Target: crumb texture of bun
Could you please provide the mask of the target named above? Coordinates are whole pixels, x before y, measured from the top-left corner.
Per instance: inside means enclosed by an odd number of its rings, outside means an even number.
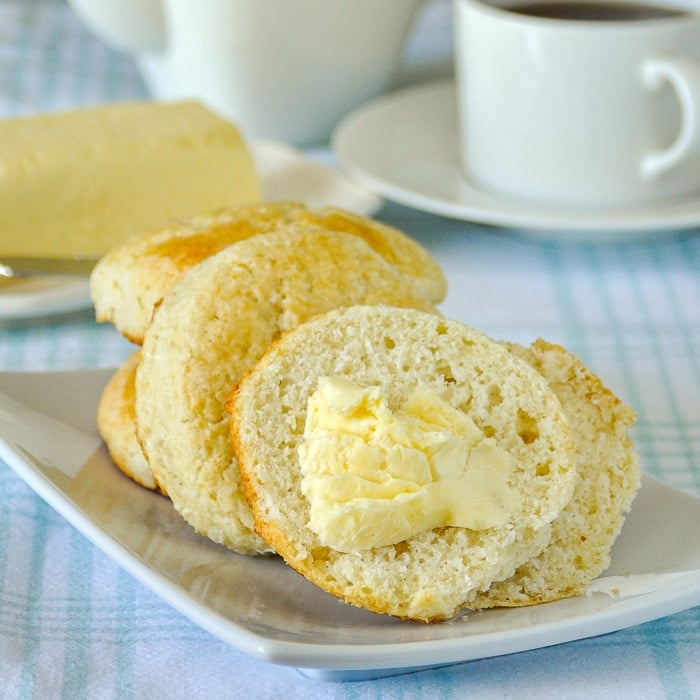
[[[277,231],[291,225],[303,225],[351,234],[363,240],[409,281],[416,295],[434,304],[442,301],[446,292],[446,281],[441,269],[425,249],[410,237],[394,228],[334,207],[308,209],[302,204],[294,202],[272,202],[235,207],[168,223],[161,228],[135,237],[110,251],[99,260],[91,274],[90,287],[97,320],[101,322],[111,322],[129,340],[140,345],[156,306],[169,290],[189,269],[232,244],[259,235]]]
[[[640,469],[629,433],[635,419],[633,410],[621,402],[582,362],[563,347],[538,340],[529,348],[510,344],[512,352],[531,364],[547,381],[559,399],[572,430],[580,478],[570,502],[553,523],[550,542],[544,551],[520,567],[509,580],[495,583],[469,605],[474,608],[529,605],[582,594],[590,582],[604,571],[610,563],[610,550],[620,531],[640,486]]]
[[[98,403],[97,414],[97,428],[114,463],[121,471],[143,487],[164,493],[162,487],[156,481],[137,438],[135,414],[135,377],[140,355],[140,351],[135,351],[118,367],[105,386]]]
[[[163,484],[176,509],[198,532],[241,553],[269,552],[271,547],[253,532],[253,517],[242,492],[238,466],[231,445],[225,402],[232,386],[258,359],[281,333],[328,309],[361,303],[416,307],[438,315],[437,308],[415,294],[413,284],[360,238],[307,225],[291,225],[284,230],[236,242],[189,270],[164,298],[146,332],[136,379],[136,410],[138,435],[157,481]]]
[[[228,399],[232,439],[240,466],[245,492],[254,515],[256,530],[294,569],[322,588],[351,604],[406,619],[432,621],[450,618],[496,580],[504,579],[543,549],[549,539],[551,523],[570,499],[577,480],[571,434],[559,401],[540,373],[505,347],[461,323],[416,310],[360,305],[323,314],[284,334],[245,375]],[[447,526],[423,532],[400,543],[346,554],[322,545],[308,525],[310,505],[302,493],[298,448],[302,441],[308,399],[323,376],[340,377],[365,387],[380,386],[395,409],[416,389],[432,390],[450,405],[468,414],[479,428],[519,460],[510,480],[519,498],[520,508],[509,524],[480,531]]]

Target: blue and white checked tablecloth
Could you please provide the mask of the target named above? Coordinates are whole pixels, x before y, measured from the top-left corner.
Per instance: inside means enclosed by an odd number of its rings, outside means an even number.
[[[388,679],[342,684],[307,680],[293,670],[253,660],[196,627],[104,556],[34,494],[9,468],[0,462],[0,698],[126,699],[131,698],[350,698],[700,698],[700,607],[599,638]],[[452,286],[443,310],[499,338],[528,342],[538,336],[563,343],[578,354],[639,413],[635,439],[646,472],[700,497],[700,238],[697,231],[652,241],[610,245],[562,245],[532,241],[508,232],[442,219],[388,204],[379,215],[424,242],[444,266]],[[145,95],[131,61],[101,46],[80,25],[61,1],[0,0],[0,115],[9,115]],[[0,370],[33,370],[115,366],[132,348],[109,327],[96,325],[88,310],[48,319],[7,323],[0,327]],[[687,537],[700,537],[700,523]],[[436,12],[434,16],[447,21],[449,12]],[[444,30],[423,37],[446,37]]]

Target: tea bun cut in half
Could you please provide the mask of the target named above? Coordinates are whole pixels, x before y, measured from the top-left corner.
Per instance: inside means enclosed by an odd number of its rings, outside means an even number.
[[[496,580],[508,578],[521,565],[542,550],[550,537],[550,524],[570,500],[577,478],[571,432],[557,397],[541,375],[505,347],[461,323],[416,310],[376,306],[357,306],[324,313],[283,335],[243,378],[228,400],[232,437],[257,532],[297,571],[323,589],[353,605],[407,619],[430,621],[449,619]],[[424,468],[420,455],[409,448],[417,439],[434,475],[439,456],[457,455],[457,470],[470,474],[475,453],[498,457],[504,470],[475,462],[469,489],[446,480],[447,488],[435,487],[440,498],[467,501],[465,526],[432,521],[433,526],[398,541],[372,545],[373,538],[405,519],[404,505],[415,502],[403,471]],[[330,432],[315,433],[324,414],[318,399],[326,387],[338,389],[336,397],[330,390]],[[456,436],[475,432],[479,435],[471,453],[454,449]],[[365,472],[363,481],[349,478],[339,463],[346,459]],[[379,504],[380,516],[375,509],[375,488],[394,490],[400,495]],[[321,516],[342,513],[325,528],[311,521],[315,511]],[[384,447],[391,455],[384,464],[366,444]],[[325,473],[314,483],[307,476],[312,468]],[[367,389],[374,399],[357,400],[357,392]],[[423,522],[421,507],[407,511]],[[427,430],[416,437],[415,428],[428,421]],[[440,510],[439,501],[420,501],[416,501]],[[442,468],[449,472],[456,465],[448,458]],[[355,509],[342,521],[347,502]],[[303,461],[312,454],[328,458]],[[340,509],[321,498],[339,501]],[[353,549],[353,536],[363,539]]]
[[[90,287],[98,321],[112,323],[129,340],[140,345],[153,313],[154,308],[186,271],[231,244],[256,236],[280,230],[290,225],[302,225],[348,233],[361,239],[405,277],[416,295],[434,303],[442,301],[446,292],[446,282],[442,270],[426,250],[411,238],[395,228],[335,207],[309,208],[297,202],[270,202],[234,207],[165,224],[162,228],[136,236],[110,251],[99,260],[91,274]]]
[[[117,368],[106,384],[99,400],[96,417],[98,430],[114,463],[124,474],[143,487],[164,492],[163,488],[155,481],[151,469],[138,441],[136,431],[135,408],[135,376],[139,361],[140,351],[135,351]]]
[[[165,296],[147,330],[136,375],[136,416],[138,436],[156,480],[167,492],[176,510],[197,532],[242,554],[268,553],[271,547],[253,532],[253,518],[241,488],[238,465],[231,446],[225,402],[230,389],[282,332],[332,308],[360,303],[416,307],[437,314],[437,309],[415,293],[412,283],[357,236],[302,225],[290,225],[286,229],[234,243],[189,270]]]
[[[527,605],[582,594],[590,582],[604,571],[610,563],[610,551],[640,486],[640,467],[628,432],[636,419],[633,410],[621,402],[582,362],[563,347],[538,340],[529,349],[516,345],[509,345],[512,352],[525,360],[541,373],[560,400],[572,430],[580,478],[570,502],[553,522],[551,539],[546,549],[521,567],[508,580],[496,583],[469,604],[474,608]]]

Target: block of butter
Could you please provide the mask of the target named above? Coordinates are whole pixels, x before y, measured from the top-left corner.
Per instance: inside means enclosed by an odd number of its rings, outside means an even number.
[[[200,214],[221,207],[257,201],[260,197],[258,180],[250,154],[236,127],[195,102],[158,103],[130,102],[51,114],[41,114],[0,121],[0,257],[95,258],[131,236],[161,225],[173,218]]]

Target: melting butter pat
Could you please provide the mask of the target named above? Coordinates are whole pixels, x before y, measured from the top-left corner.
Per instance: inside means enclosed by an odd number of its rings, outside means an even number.
[[[397,543],[430,529],[447,525],[479,530],[506,525],[517,505],[516,495],[507,482],[517,460],[483,434],[468,415],[452,407],[432,391],[416,391],[398,410],[392,411],[382,390],[377,387],[364,388],[342,378],[324,377],[309,401],[303,441],[299,447],[303,494],[310,504],[309,525],[324,545],[343,552],[359,551]]]
[[[169,219],[197,215],[219,208],[260,200],[259,184],[252,160],[236,126],[194,102],[161,103],[133,102],[0,121],[0,256],[18,257],[95,258],[134,235],[165,224]]]

